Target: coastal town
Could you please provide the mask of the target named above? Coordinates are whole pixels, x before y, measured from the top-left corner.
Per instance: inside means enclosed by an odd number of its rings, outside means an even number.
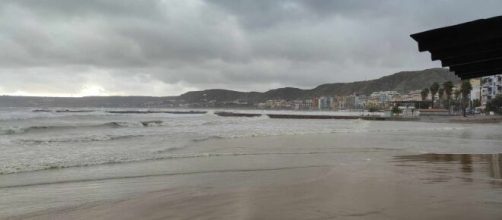
[[[432,114],[461,114],[464,108],[468,114],[477,114],[485,112],[489,103],[498,96],[502,96],[502,74],[473,79],[466,81],[460,81],[455,84],[450,81],[439,83],[433,83],[430,87],[419,90],[414,90],[405,92],[391,91],[376,91],[369,94],[354,94],[343,96],[335,94],[311,97],[303,99],[272,99],[256,103],[250,103],[248,100],[238,99],[230,101],[218,102],[215,100],[203,100],[203,102],[191,103],[176,102],[172,103],[173,107],[223,107],[265,109],[274,110],[322,111],[367,111],[371,112],[391,110],[394,107],[399,107],[401,112],[406,110],[421,109],[421,112]],[[462,88],[464,83],[467,88]]]
[[[271,100],[255,105],[260,109],[279,109],[302,110],[319,110],[323,111],[338,110],[364,110],[375,111],[388,109],[396,105],[401,105],[418,108],[448,108],[447,100],[451,103],[459,103],[462,98],[461,89],[461,84],[454,85],[448,93],[446,89],[440,87],[452,82],[446,82],[435,90],[431,88],[426,88],[423,90],[415,90],[404,93],[400,93],[396,91],[380,91],[374,92],[368,95],[362,94],[354,94],[347,96],[323,96],[302,100]],[[468,107],[472,109],[484,110],[487,103],[498,95],[502,95],[502,75],[497,75],[474,79],[469,81],[472,88],[468,96]],[[432,106],[431,102],[434,102],[434,106]]]
[[[442,116],[461,115],[487,115],[502,114],[502,74],[461,81],[456,78],[431,80],[427,83],[421,83],[413,89],[400,89],[396,86],[388,86],[390,82],[396,78],[386,81],[373,80],[372,82],[378,89],[389,88],[391,90],[365,89],[369,84],[361,86],[359,82],[340,84],[331,86],[331,92],[321,92],[313,90],[302,90],[294,88],[281,88],[261,93],[253,92],[240,92],[228,90],[208,90],[189,92],[179,96],[169,97],[127,96],[122,97],[118,96],[103,97],[99,96],[79,97],[30,97],[0,96],[0,102],[3,106],[22,107],[37,107],[36,111],[52,107],[60,107],[62,112],[73,111],[80,111],[87,108],[136,108],[151,109],[168,108],[184,110],[188,109],[269,110],[282,110],[325,113],[332,112],[357,112],[363,113],[380,112],[387,116],[412,117],[432,115]],[[405,79],[396,84],[411,84],[414,79]],[[452,74],[443,69],[436,75],[445,76]],[[335,91],[340,86],[347,88],[343,94]],[[420,74],[430,72],[430,70],[423,70]],[[424,75],[430,77],[435,75]]]

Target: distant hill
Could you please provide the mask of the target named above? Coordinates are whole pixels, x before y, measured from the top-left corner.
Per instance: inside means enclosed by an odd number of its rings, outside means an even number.
[[[302,89],[289,87],[270,90],[264,93],[254,92],[241,92],[229,90],[213,90],[193,91],[180,95],[179,98],[188,102],[201,102],[210,100],[214,100],[219,102],[230,101],[239,99],[254,102],[260,102],[272,99],[281,99],[290,100],[307,98],[315,96],[344,96],[354,94],[354,93],[368,95],[376,91],[381,91],[394,90],[403,93],[413,90],[423,89],[430,86],[433,82],[441,83],[447,81],[453,81],[455,84],[461,80],[447,69],[437,68],[418,71],[406,71],[400,72],[374,80],[362,81],[347,83],[337,83],[323,84],[311,89],[306,90]]]
[[[60,98],[52,97],[30,97],[0,96],[0,107],[109,107],[165,107],[176,106],[180,103],[205,103],[211,101],[220,102],[232,102],[238,100],[251,104],[261,102],[272,99],[282,99],[289,100],[310,98],[316,96],[342,96],[354,94],[363,94],[368,95],[376,91],[394,90],[403,93],[428,87],[434,82],[439,82],[452,81],[455,83],[461,82],[454,74],[446,69],[437,68],[418,71],[408,71],[400,72],[374,80],[362,81],[347,83],[336,83],[324,84],[311,89],[303,89],[288,87],[275,89],[264,92],[243,92],[220,89],[214,89],[188,92],[179,96],[169,97],[125,96],[95,97],[69,98],[71,97]]]
[[[92,107],[116,108],[139,107],[160,106],[162,105],[167,106],[174,101],[174,97],[159,97],[137,96],[100,96],[78,97],[40,97],[18,96],[0,96],[0,107],[35,107],[39,108],[58,107],[64,108],[69,107],[79,108]]]

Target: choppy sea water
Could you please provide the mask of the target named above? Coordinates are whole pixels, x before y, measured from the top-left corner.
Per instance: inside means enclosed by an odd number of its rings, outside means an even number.
[[[205,152],[194,152],[189,155],[182,155],[175,153],[193,143],[210,139],[305,134],[344,132],[361,132],[368,129],[368,123],[363,121],[354,123],[350,121],[342,121],[335,123],[327,123],[322,121],[272,120],[265,116],[252,118],[222,117],[216,116],[210,111],[206,114],[172,114],[166,113],[132,114],[121,114],[111,113],[106,109],[87,109],[82,112],[58,112],[58,109],[39,111],[27,108],[5,108],[0,110],[0,174],[7,174],[48,169],[88,166],[105,164],[135,162],[149,160],[189,157],[208,156]]]
[[[174,114],[162,113],[140,114],[122,114],[108,113],[107,109],[88,109],[83,112],[56,112],[56,108],[46,112],[36,112],[28,108],[0,108],[0,199],[0,217],[109,199],[116,199],[126,195],[190,183],[201,183],[217,177],[207,176],[203,179],[185,179],[191,174],[204,175],[213,173],[286,170],[293,173],[290,178],[294,177],[293,169],[315,167],[348,166],[380,160],[394,161],[399,169],[412,163],[433,162],[443,163],[468,160],[480,162],[480,167],[488,169],[495,174],[487,176],[499,183],[500,175],[498,162],[502,148],[502,124],[467,124],[342,120],[271,119],[265,116],[252,118],[236,117],[218,117],[211,111],[205,114]],[[164,178],[181,175],[176,181]],[[141,178],[150,178],[147,185]],[[267,178],[259,177],[260,181],[266,182]],[[357,113],[329,113],[334,114],[361,114]],[[276,176],[267,179],[273,182]],[[425,155],[409,157],[405,155]],[[454,155],[476,155],[472,156],[458,156]]]

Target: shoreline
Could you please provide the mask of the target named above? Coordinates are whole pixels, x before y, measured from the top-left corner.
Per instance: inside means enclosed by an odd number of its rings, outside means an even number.
[[[487,124],[485,123],[491,124],[502,123],[502,116],[494,116],[474,115],[476,116],[469,115],[466,117],[455,115],[451,115],[453,116],[420,116],[420,122],[442,123],[456,123],[477,124]]]
[[[498,207],[502,201],[498,201],[486,196],[494,191],[463,186],[463,180],[457,180],[449,184],[434,183],[428,184],[418,183],[408,175],[371,168],[368,163],[364,172],[356,174],[333,167],[327,168],[299,169],[295,173],[300,176],[313,172],[317,173],[304,181],[249,187],[216,188],[210,187],[186,187],[170,188],[146,193],[126,199],[93,203],[68,208],[48,210],[17,217],[10,219],[113,219],[127,220],[140,219],[303,219],[404,219],[494,219],[502,216],[502,211]],[[502,191],[496,191],[495,195],[502,195]],[[379,175],[367,175],[375,172]],[[392,178],[393,182],[386,179]]]
[[[490,219],[502,217],[498,205],[502,204],[501,141],[499,125],[455,124],[371,121],[357,120],[323,121],[281,120],[265,120],[296,127],[309,122],[314,131],[322,131],[314,126],[337,126],[329,129],[330,133],[312,133],[281,135],[251,136],[228,138],[212,138],[190,143],[189,147],[176,149],[172,154],[183,155],[200,155],[200,157],[178,158],[130,163],[58,169],[29,173],[21,173],[8,176],[0,176],[0,182],[14,187],[0,188],[0,198],[9,198],[0,201],[0,219],[197,219],[348,219],[352,218],[375,219],[474,219]],[[31,181],[32,185],[24,187],[16,187]],[[261,124],[264,120],[250,120]]]
[[[370,146],[364,138],[354,139],[353,134],[313,134],[286,138],[270,136],[229,139],[213,139],[193,146],[216,150],[225,146],[241,146],[243,151],[260,152],[264,149],[286,146],[289,151],[306,151],[301,154],[281,155],[250,155],[215,159],[203,158],[199,165],[218,167],[232,166],[235,172],[204,172],[183,176],[170,176],[138,178],[132,179],[137,184],[147,186],[153,182],[160,183],[161,187],[119,199],[110,199],[70,206],[42,210],[6,218],[11,219],[115,219],[125,220],[132,219],[288,219],[422,219],[492,219],[502,217],[502,210],[498,209],[502,201],[502,183],[500,165],[493,165],[502,158],[501,151],[480,151],[471,155],[456,150],[445,154],[430,154],[390,147],[387,138],[373,139]],[[335,148],[322,147],[327,153],[310,155],[325,143],[336,143],[332,141],[345,143]],[[281,166],[291,169],[257,169],[255,164],[271,168]],[[256,169],[243,172],[238,170],[252,165]],[[163,160],[147,164],[161,166]],[[183,163],[193,164],[193,160],[187,160]],[[309,142],[312,146],[302,149]],[[489,175],[499,175],[495,179]],[[186,179],[172,184],[181,178]],[[426,153],[432,150],[423,149]]]

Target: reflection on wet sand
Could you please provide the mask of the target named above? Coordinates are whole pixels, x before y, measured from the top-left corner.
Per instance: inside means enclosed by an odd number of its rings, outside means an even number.
[[[458,178],[459,176],[451,175],[459,172],[463,174],[461,179],[466,182],[472,182],[476,178],[486,179],[487,174],[490,178],[489,182],[495,185],[502,186],[502,154],[438,154],[431,153],[427,154],[396,156],[394,161],[399,166],[423,168],[425,171],[434,175],[427,177],[427,180],[432,183],[442,182],[446,182],[454,178]],[[480,174],[484,174],[485,175],[477,176]]]

